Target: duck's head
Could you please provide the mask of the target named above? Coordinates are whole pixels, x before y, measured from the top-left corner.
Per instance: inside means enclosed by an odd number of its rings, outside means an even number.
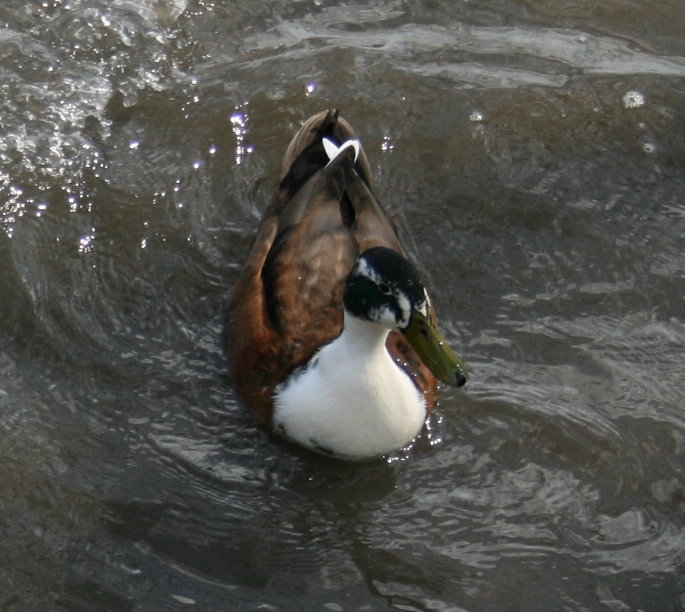
[[[467,369],[443,338],[432,318],[429,298],[416,267],[398,252],[385,247],[373,247],[361,254],[349,277],[344,294],[344,307],[349,314],[357,318],[376,323],[391,330],[397,330],[403,334],[424,363],[440,381],[453,386],[462,386],[467,381]]]

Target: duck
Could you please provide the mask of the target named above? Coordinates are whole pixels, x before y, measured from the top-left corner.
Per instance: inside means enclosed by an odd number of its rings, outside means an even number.
[[[328,109],[305,120],[285,151],[278,188],[259,223],[253,245],[230,295],[224,335],[234,386],[240,399],[268,431],[315,452],[351,462],[386,457],[413,444],[436,405],[439,383],[459,387],[467,383],[467,368],[440,333],[435,312],[420,273],[400,241],[394,224],[373,192],[369,162],[354,130],[336,109]]]

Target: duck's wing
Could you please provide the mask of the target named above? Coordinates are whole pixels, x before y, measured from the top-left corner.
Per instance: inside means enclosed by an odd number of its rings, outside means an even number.
[[[278,229],[262,269],[262,277],[269,322],[274,329],[293,346],[302,346],[307,353],[310,347],[317,348],[340,334],[342,322],[342,294],[349,274],[360,253],[372,246],[385,246],[404,252],[390,220],[374,196],[360,172],[355,148],[348,148],[338,153],[317,170],[278,212]],[[312,146],[321,147],[321,138]],[[310,155],[311,147],[303,153]]]

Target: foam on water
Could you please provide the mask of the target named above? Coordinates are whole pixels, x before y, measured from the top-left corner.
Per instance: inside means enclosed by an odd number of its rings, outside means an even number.
[[[97,142],[107,137],[111,123],[106,111],[114,92],[121,92],[126,105],[134,105],[140,92],[150,89],[161,90],[181,74],[174,55],[175,21],[185,9],[186,1],[178,0],[170,3],[114,1],[110,2],[55,1],[43,3],[29,14],[29,5],[13,2],[5,11],[6,27],[0,31],[0,56],[2,60],[2,80],[0,86],[0,110],[4,128],[0,135],[0,190],[7,203],[3,206],[0,221],[6,232],[10,234],[13,222],[41,199],[40,193],[57,186],[77,192],[86,171],[96,172],[107,163]],[[33,24],[29,32],[16,27],[27,19]]]

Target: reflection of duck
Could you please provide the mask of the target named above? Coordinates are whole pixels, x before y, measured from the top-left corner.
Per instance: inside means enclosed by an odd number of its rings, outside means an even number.
[[[435,324],[433,310],[416,268],[408,261],[391,222],[370,190],[370,168],[351,126],[333,110],[310,117],[287,147],[280,186],[260,225],[254,246],[231,297],[226,335],[237,390],[247,404],[273,430],[310,449],[346,459],[359,460],[382,455],[406,446],[421,430],[427,413],[436,403],[437,379],[458,387],[466,382],[466,369],[442,339]]]

